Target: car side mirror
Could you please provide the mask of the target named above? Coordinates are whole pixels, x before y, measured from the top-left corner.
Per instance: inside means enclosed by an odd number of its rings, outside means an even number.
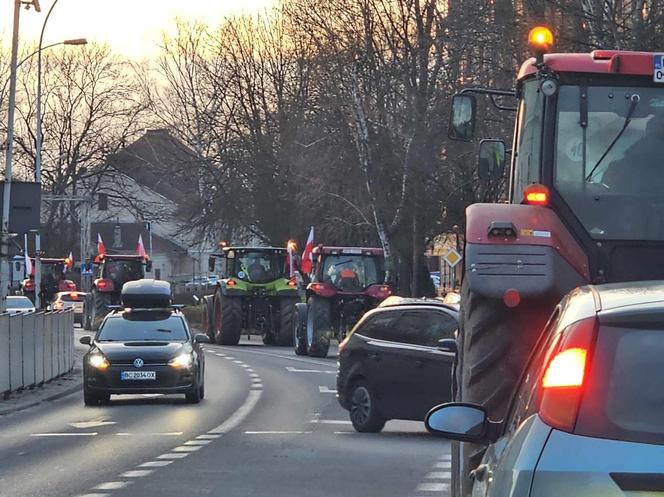
[[[453,96],[452,103],[452,109],[448,131],[448,135],[450,139],[461,141],[471,141],[474,135],[476,116],[476,98],[472,95],[462,95],[458,94]]]
[[[488,139],[480,141],[478,172],[480,179],[487,180],[491,180],[501,178],[504,172],[506,159],[506,148],[505,143],[501,140]]]
[[[81,337],[80,337],[79,341],[81,344],[90,346],[92,343],[92,337],[89,335],[85,335]]]
[[[205,334],[201,333],[194,335],[194,342],[197,343],[209,343],[211,342],[209,337]]]
[[[457,343],[455,339],[446,338],[438,341],[438,349],[443,352],[453,353],[456,354],[458,349],[457,347]]]
[[[474,404],[458,403],[448,403],[433,408],[427,415],[425,421],[425,425],[428,431],[453,440],[477,443],[485,443],[488,438],[489,426],[490,424],[485,410],[482,406]]]
[[[215,269],[215,257],[211,256],[208,260],[208,268],[210,273],[213,273]]]

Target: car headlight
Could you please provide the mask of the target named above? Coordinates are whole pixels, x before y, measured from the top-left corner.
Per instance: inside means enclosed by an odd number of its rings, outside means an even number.
[[[106,358],[101,354],[91,354],[88,359],[88,364],[96,369],[104,370],[108,368],[110,364]]]
[[[193,362],[193,358],[191,354],[187,353],[179,355],[169,361],[168,364],[170,366],[176,368],[186,369],[191,367]]]

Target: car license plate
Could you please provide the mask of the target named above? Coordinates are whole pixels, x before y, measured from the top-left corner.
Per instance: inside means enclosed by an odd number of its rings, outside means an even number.
[[[664,54],[655,54],[653,59],[654,63],[653,74],[653,79],[655,83],[664,83]]]
[[[156,371],[122,371],[121,374],[121,380],[156,380]]]

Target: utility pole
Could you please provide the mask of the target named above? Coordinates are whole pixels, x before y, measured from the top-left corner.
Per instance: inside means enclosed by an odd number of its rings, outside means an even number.
[[[9,100],[5,168],[5,178],[3,194],[2,223],[0,230],[1,269],[0,274],[0,312],[6,312],[9,284],[9,234],[10,202],[12,177],[14,131],[14,119],[16,99],[16,83],[18,56],[18,43],[21,0],[15,0],[14,5],[13,31],[11,57]]]

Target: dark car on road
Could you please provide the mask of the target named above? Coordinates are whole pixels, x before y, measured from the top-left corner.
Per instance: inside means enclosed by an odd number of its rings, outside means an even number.
[[[381,431],[388,419],[424,420],[426,414],[434,405],[451,400],[451,372],[455,354],[455,335],[458,325],[458,314],[456,310],[436,299],[414,299],[390,297],[377,308],[365,314],[339,347],[339,366],[337,380],[338,399],[342,407],[348,411],[355,430],[362,432],[376,432]]]
[[[188,403],[198,403],[204,396],[204,380],[205,360],[202,344],[210,341],[205,334],[193,335],[182,313],[171,306],[169,283],[152,280],[140,280],[124,284],[122,295],[122,306],[106,316],[94,338],[86,335],[80,339],[81,343],[91,345],[84,358],[84,399],[86,406],[108,402],[111,394],[143,394],[147,393],[184,394]]]
[[[436,408],[427,416],[427,427],[452,439],[487,447],[483,458],[476,468],[453,468],[451,496],[461,497],[460,476],[469,475],[473,496],[500,497],[611,497],[664,494],[664,366],[664,283],[647,282],[588,286],[573,291],[558,305],[545,328],[513,393],[505,420],[489,420],[482,405],[450,403]]]

